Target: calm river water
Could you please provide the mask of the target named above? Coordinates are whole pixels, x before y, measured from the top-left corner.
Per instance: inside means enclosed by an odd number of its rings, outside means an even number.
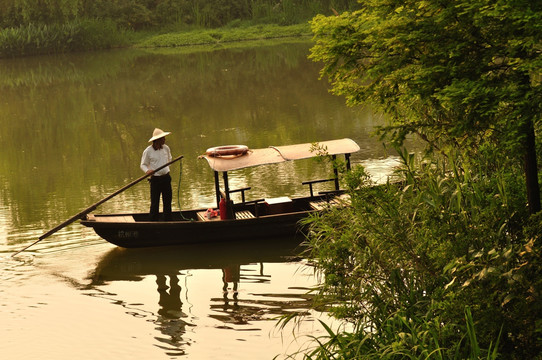
[[[243,143],[253,148],[350,137],[362,147],[352,158],[353,164],[364,164],[376,179],[382,179],[395,161],[369,133],[381,120],[368,109],[346,109],[343,99],[329,95],[326,82],[318,80],[319,65],[306,60],[310,43],[294,43],[252,48],[206,51],[169,50],[161,51],[129,50],[7,60],[0,60],[0,212],[0,349],[2,359],[176,359],[261,359],[282,358],[307,346],[307,335],[324,334],[318,320],[333,324],[326,314],[310,310],[312,297],[307,291],[319,282],[308,262],[300,255],[297,243],[282,238],[236,244],[124,250],[103,241],[90,229],[74,223],[13,258],[12,254],[37,240],[40,235],[142,175],[138,162],[155,126],[173,133],[166,138],[174,156],[183,155],[182,166],[173,165],[174,208],[210,207],[214,204],[213,173],[198,156],[211,146]],[[231,172],[231,188],[251,186],[247,199],[309,193],[300,182],[329,176],[329,170],[310,160]],[[148,183],[142,182],[97,208],[97,212],[148,211]],[[276,318],[295,311],[307,313],[302,323],[280,330]]]

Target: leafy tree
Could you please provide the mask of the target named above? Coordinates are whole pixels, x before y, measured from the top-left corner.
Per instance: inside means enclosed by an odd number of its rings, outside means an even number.
[[[529,0],[363,0],[359,11],[329,17],[317,16],[312,22],[316,43],[312,50],[312,58],[323,62],[322,76],[329,76],[335,94],[344,95],[350,105],[363,104],[369,102],[378,106],[390,116],[392,124],[381,131],[401,143],[407,134],[417,133],[437,148],[451,144],[472,149],[473,156],[482,142],[489,141],[498,145],[498,149],[523,161],[527,190],[527,200],[530,212],[535,213],[540,210],[540,191],[538,179],[535,129],[540,127],[542,97],[542,2]]]
[[[329,353],[340,353],[336,358],[497,358],[499,352],[508,359],[538,358],[542,347],[540,307],[541,220],[537,154],[542,148],[535,135],[541,130],[542,70],[542,2],[527,0],[365,0],[360,2],[361,10],[331,17],[317,16],[312,23],[316,44],[312,50],[311,58],[323,62],[322,76],[327,76],[332,84],[332,92],[346,97],[348,105],[372,104],[388,114],[391,123],[380,131],[400,145],[408,134],[417,134],[427,141],[430,149],[439,151],[424,158],[426,166],[420,166],[412,155],[402,151],[403,166],[400,187],[391,183],[377,187],[362,182],[359,174],[348,184],[353,205],[351,210],[336,211],[311,220],[311,255],[325,276],[319,293],[340,304],[331,307],[336,315],[353,323],[356,331],[329,335],[327,344],[322,342],[311,358],[330,358]],[[524,198],[534,214],[528,218]]]

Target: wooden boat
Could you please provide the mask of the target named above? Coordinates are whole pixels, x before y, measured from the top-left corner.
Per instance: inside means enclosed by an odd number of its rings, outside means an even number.
[[[93,228],[98,235],[109,242],[121,247],[129,248],[174,245],[189,243],[218,242],[251,239],[257,240],[267,237],[296,236],[302,233],[301,220],[313,212],[321,211],[327,207],[345,204],[345,194],[339,187],[338,174],[335,169],[333,179],[313,180],[302,183],[309,186],[309,196],[296,198],[282,197],[245,201],[245,191],[250,188],[229,189],[228,172],[251,167],[309,158],[317,156],[312,143],[285,146],[277,146],[261,149],[253,149],[238,155],[231,153],[225,156],[216,156],[216,152],[202,155],[214,172],[217,208],[221,207],[221,200],[224,199],[227,214],[224,214],[224,206],[221,216],[209,216],[208,209],[198,209],[174,212],[172,221],[149,221],[149,213],[134,213],[101,215],[88,213],[85,219],[81,220],[82,225]],[[343,139],[318,142],[318,148],[334,158],[338,155],[344,155],[349,170],[350,166],[350,155],[360,149],[352,139]],[[312,184],[333,181],[336,189],[329,192],[314,194]],[[241,191],[242,201],[234,204],[229,195]],[[223,176],[223,191],[220,185],[220,172]]]

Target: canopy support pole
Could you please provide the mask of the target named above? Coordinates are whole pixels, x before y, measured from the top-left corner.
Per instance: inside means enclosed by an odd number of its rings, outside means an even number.
[[[214,171],[215,188],[216,196],[217,208],[219,208],[220,200],[221,196],[220,192],[219,173],[216,171]]]
[[[334,177],[335,190],[338,191],[340,190],[339,182],[339,178],[338,171],[336,164],[336,155],[332,155],[332,158]]]
[[[351,165],[350,158],[351,154],[349,153],[344,154],[345,157],[347,170],[350,171],[351,169]]]
[[[226,199],[224,200],[229,201],[230,199],[230,193],[229,188],[228,175],[226,171],[223,172],[224,189],[226,197]]]

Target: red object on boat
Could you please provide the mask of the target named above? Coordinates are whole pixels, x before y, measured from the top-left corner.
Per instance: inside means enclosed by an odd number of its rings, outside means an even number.
[[[219,203],[219,211],[221,220],[223,220],[227,219],[226,202],[224,198],[222,197]]]

